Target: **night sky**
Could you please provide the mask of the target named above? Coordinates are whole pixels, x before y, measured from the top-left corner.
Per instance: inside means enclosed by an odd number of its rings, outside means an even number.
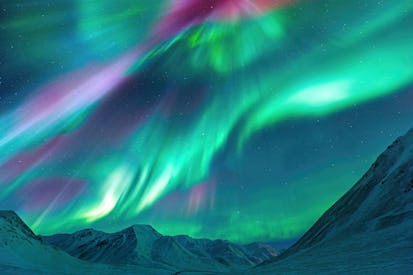
[[[238,242],[265,241],[286,242],[303,234],[320,215],[357,181],[386,146],[413,126],[413,1],[343,0],[175,0],[163,1],[141,0],[86,0],[58,1],[4,0],[0,5],[0,208],[16,210],[37,233],[71,232],[88,226],[111,232],[135,223],[150,224],[163,234],[187,234],[194,237],[223,238]]]

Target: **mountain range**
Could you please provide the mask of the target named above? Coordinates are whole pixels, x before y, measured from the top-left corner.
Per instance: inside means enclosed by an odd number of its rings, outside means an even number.
[[[91,229],[86,229],[70,234],[59,234],[48,236],[37,236],[13,211],[0,211],[0,272],[8,274],[60,274],[86,273],[113,274],[121,273],[148,274],[215,274],[219,273],[262,274],[294,273],[298,274],[331,273],[413,274],[413,128],[404,136],[399,138],[382,153],[362,178],[321,217],[295,244],[280,255],[269,246],[262,243],[254,243],[247,245],[241,245],[222,240],[195,239],[188,236],[164,236],[148,225],[135,225],[115,233],[107,233]]]
[[[195,239],[185,235],[173,236],[164,236],[148,225],[134,225],[118,232],[108,233],[92,229],[86,229],[70,234],[59,234],[48,236],[36,236],[14,211],[0,211],[0,271],[10,273],[39,273],[43,274],[48,273],[88,273],[111,274],[116,273],[169,274],[181,271],[200,271],[208,273],[225,272],[238,272],[279,255],[272,247],[263,243],[253,243],[246,245],[241,245],[223,240]]]
[[[181,269],[222,270],[241,269],[254,266],[278,255],[276,251],[268,245],[261,243],[252,243],[248,245],[240,245],[227,241],[221,240],[195,239],[185,235],[173,236],[164,236],[148,225],[135,225],[115,233],[107,233],[91,229],[86,229],[70,234],[60,234],[40,237],[44,242],[64,251],[77,258],[95,263],[118,264],[127,264],[152,267],[175,268]]]

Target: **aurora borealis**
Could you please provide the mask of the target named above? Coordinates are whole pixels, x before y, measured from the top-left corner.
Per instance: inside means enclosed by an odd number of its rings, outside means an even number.
[[[194,237],[222,238],[242,242],[261,240],[288,240],[300,235],[359,178],[386,145],[413,125],[413,3],[409,1],[310,0],[306,1],[248,0],[181,0],[159,1],[133,0],[13,1],[1,2],[0,120],[0,208],[14,209],[39,233],[67,232],[86,227],[95,227],[106,231],[118,230],[133,223],[149,223],[164,234],[188,234]]]

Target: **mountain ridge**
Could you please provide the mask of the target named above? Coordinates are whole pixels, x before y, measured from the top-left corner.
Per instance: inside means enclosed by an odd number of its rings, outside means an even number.
[[[77,258],[98,263],[119,264],[159,265],[163,267],[171,266],[182,268],[195,265],[204,269],[235,269],[250,267],[279,254],[269,246],[261,243],[252,243],[244,246],[223,240],[195,239],[185,235],[165,236],[156,231],[151,225],[133,225],[118,232],[108,233],[92,229],[85,229],[69,234],[57,234],[49,236],[39,236],[43,241]],[[120,251],[114,255],[113,251]]]
[[[311,265],[311,261],[315,261],[311,254],[320,255],[319,263],[323,263],[331,268],[341,268],[347,272],[363,272],[367,270],[386,270],[391,265],[403,271],[413,271],[413,207],[413,128],[404,135],[398,138],[380,155],[358,182],[322,215],[314,224],[297,242],[278,257],[263,262],[256,267],[255,271],[266,272],[281,270],[297,271],[301,269],[291,267],[298,263]]]

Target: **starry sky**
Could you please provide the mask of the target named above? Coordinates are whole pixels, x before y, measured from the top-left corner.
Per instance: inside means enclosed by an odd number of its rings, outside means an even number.
[[[0,207],[16,210],[37,233],[71,232],[88,226],[110,232],[138,223],[150,224],[163,234],[187,234],[194,237],[223,238],[238,242],[269,241],[287,242],[302,235],[322,213],[355,183],[390,142],[413,126],[413,1],[343,0],[117,0],[68,0],[60,1],[4,0],[0,5]]]

